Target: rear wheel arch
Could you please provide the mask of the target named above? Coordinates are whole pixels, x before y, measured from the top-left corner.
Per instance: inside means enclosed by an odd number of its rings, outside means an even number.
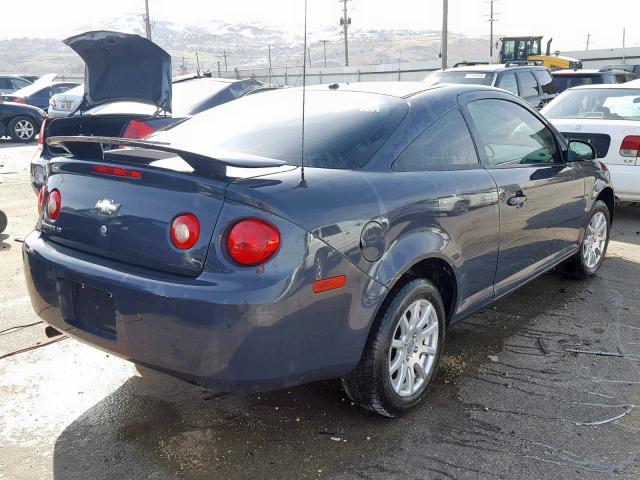
[[[594,202],[594,203],[600,200],[606,204],[609,211],[610,220],[611,224],[613,222],[615,206],[615,196],[612,187],[605,187],[598,195]]]
[[[379,311],[382,311],[391,300],[396,292],[402,288],[407,283],[416,278],[423,278],[432,282],[438,290],[444,303],[447,325],[453,315],[457,301],[458,286],[454,268],[446,259],[438,256],[430,256],[417,261],[407,268],[398,276],[393,284],[390,288],[384,300],[380,306]]]

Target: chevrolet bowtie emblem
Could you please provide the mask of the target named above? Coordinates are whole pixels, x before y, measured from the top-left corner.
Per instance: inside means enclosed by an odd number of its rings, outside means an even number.
[[[121,206],[121,204],[114,201],[110,199],[105,198],[97,201],[95,205],[95,209],[104,214],[109,215],[113,215],[118,212],[118,211]]]

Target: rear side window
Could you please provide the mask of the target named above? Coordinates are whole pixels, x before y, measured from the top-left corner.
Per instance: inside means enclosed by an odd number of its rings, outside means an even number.
[[[498,82],[497,87],[508,91],[516,95],[520,94],[519,93],[515,75],[514,73],[504,73],[500,78]]]
[[[395,163],[394,170],[399,171],[417,171],[428,170],[435,167],[452,167],[474,165],[478,164],[477,154],[467,126],[459,110],[453,110],[445,115],[429,127],[412,142]]]
[[[525,72],[518,72],[517,74],[520,86],[520,90],[522,98],[528,98],[539,95],[537,82],[530,71]]]
[[[555,84],[551,75],[548,71],[544,70],[534,70],[534,75],[540,86],[543,93],[546,94],[556,94],[557,90]]]
[[[0,77],[0,89],[13,89],[10,79]]]

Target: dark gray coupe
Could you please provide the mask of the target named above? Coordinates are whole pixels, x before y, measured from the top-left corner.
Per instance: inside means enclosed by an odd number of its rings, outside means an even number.
[[[355,403],[380,414],[394,417],[422,400],[436,371],[448,327],[556,266],[578,278],[595,274],[604,259],[614,208],[614,195],[607,171],[588,144],[567,141],[525,101],[501,90],[476,85],[430,86],[418,82],[317,86],[306,91],[303,156],[302,152],[302,90],[290,89],[250,96],[218,107],[143,140],[97,137],[54,137],[47,140],[69,152],[51,161],[45,186],[41,189],[38,227],[24,241],[25,270],[34,309],[49,324],[71,336],[131,360],[193,382],[221,389],[270,389],[341,376],[345,390]]]

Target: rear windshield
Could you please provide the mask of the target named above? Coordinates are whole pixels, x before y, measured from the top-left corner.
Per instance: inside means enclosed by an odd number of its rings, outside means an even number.
[[[561,92],[569,88],[582,85],[601,84],[603,83],[602,75],[596,74],[572,74],[566,75],[553,75],[557,90]]]
[[[541,111],[548,119],[578,119],[589,118],[613,120],[640,120],[640,89],[614,89],[595,88],[591,89],[579,89],[566,91]]]
[[[492,86],[495,74],[491,72],[470,71],[464,70],[466,71],[437,71],[426,77],[424,81],[430,85],[442,83],[465,84],[474,84]]]
[[[148,140],[169,142],[177,148],[205,155],[207,151],[228,150],[282,160],[291,165],[301,165],[302,125],[302,91],[297,88],[263,93],[246,97],[203,112],[169,130],[152,135]],[[343,169],[355,169],[364,165],[387,140],[402,120],[408,108],[407,102],[396,97],[357,92],[335,91],[308,91],[306,97],[304,166]]]

